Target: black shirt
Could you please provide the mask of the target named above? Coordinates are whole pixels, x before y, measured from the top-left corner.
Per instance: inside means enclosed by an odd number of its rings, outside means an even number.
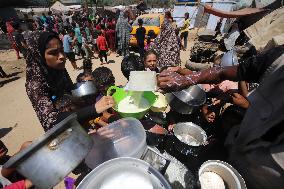
[[[145,37],[146,33],[146,29],[144,27],[140,27],[136,29],[136,37],[138,44],[144,44]]]
[[[284,44],[280,46],[276,47],[252,57],[245,60],[239,64],[238,69],[238,76],[239,80],[246,81],[252,83],[258,83],[268,67],[278,58],[284,53]]]

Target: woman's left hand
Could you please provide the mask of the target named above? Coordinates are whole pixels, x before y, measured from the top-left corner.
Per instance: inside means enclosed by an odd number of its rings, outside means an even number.
[[[114,106],[115,104],[114,100],[112,96],[103,96],[95,105],[95,106],[97,113],[101,113],[110,108]]]

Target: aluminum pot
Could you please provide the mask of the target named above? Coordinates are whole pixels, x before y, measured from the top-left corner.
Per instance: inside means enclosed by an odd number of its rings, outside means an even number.
[[[156,146],[163,142],[165,140],[168,133],[168,131],[162,127],[158,125],[156,125],[150,129],[146,131],[146,137],[147,135],[146,142],[147,140],[147,145],[152,146]]]
[[[36,187],[42,189],[49,189],[53,187],[57,184],[75,168],[79,165],[93,145],[93,141],[92,140],[78,122],[76,114],[72,114],[66,118],[47,132],[41,137],[36,140],[29,146],[11,158],[4,166],[6,168],[14,168],[25,177],[31,180]]]
[[[187,89],[180,91],[166,94],[166,98],[172,110],[173,110],[181,114],[191,114],[194,109],[205,103],[206,99],[206,94],[204,90],[198,85],[193,85],[195,86],[191,86]]]
[[[140,189],[154,189],[152,188],[159,189],[171,189],[171,187],[164,177],[159,172],[159,171],[154,168],[149,164],[142,160],[133,158],[125,157],[113,159],[102,164],[96,168],[85,177],[76,189],[104,189],[108,188],[125,189],[133,188]]]
[[[191,122],[186,122],[182,123],[177,123],[173,130],[176,139],[175,140],[174,145],[177,150],[183,154],[186,155],[198,156],[200,149],[200,147],[204,145],[207,141],[207,137],[206,133],[202,128],[195,124]],[[192,140],[186,139],[182,138],[187,136],[188,134],[190,138],[191,137],[194,137],[190,139],[194,139],[194,144],[192,144]],[[188,143],[184,141],[189,140]]]
[[[94,169],[99,165],[111,159],[119,157],[129,157],[140,158],[143,154],[147,147],[146,140],[146,134],[143,126],[140,121],[134,118],[124,118],[110,124],[104,128],[114,133],[111,136],[105,137],[95,133],[91,136],[93,140],[94,144],[91,150],[85,158],[85,162],[89,168]]]
[[[233,66],[240,64],[238,63],[238,59],[237,56],[235,52],[236,51],[231,50],[227,52],[226,52],[221,59],[221,64],[220,64],[222,67]]]
[[[235,169],[229,164],[225,162],[218,160],[209,160],[205,162],[204,162],[199,169],[198,173],[199,177],[205,172],[213,172],[219,175],[223,180],[227,189],[245,189],[247,188],[244,180],[237,170]]]
[[[95,95],[97,92],[98,91],[96,87],[94,82],[92,81],[84,81],[86,82],[77,83],[74,90],[71,91],[73,97],[75,97],[79,98],[91,95]]]

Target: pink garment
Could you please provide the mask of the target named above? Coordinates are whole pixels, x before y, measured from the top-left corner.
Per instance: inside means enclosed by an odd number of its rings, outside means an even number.
[[[154,42],[150,42],[150,43],[145,45],[144,50],[147,51],[148,51],[151,45],[155,43]]]
[[[4,189],[26,189],[25,182],[25,180],[21,180],[23,181],[19,181],[15,183],[13,183],[3,188]]]
[[[220,90],[224,92],[224,93],[228,91],[228,90],[237,89],[238,89],[238,83],[236,82],[231,81],[227,80],[224,81],[218,84],[204,84],[202,85],[203,89],[207,92],[214,90]]]

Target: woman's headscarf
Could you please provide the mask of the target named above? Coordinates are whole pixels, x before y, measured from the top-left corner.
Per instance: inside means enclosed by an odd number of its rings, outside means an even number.
[[[154,44],[149,48],[155,50],[159,57],[157,61],[157,67],[160,69],[171,66],[180,66],[181,61],[180,58],[180,45],[178,40],[178,36],[176,34],[174,29],[171,24],[168,20],[165,20],[162,25],[161,31],[157,38],[154,40]]]
[[[73,84],[68,74],[66,69],[60,70],[56,70],[49,67],[46,63],[45,58],[45,54],[46,46],[51,39],[55,38],[60,39],[55,33],[36,31],[31,34],[28,39],[30,45],[26,61],[27,65],[26,74],[26,90],[27,94],[38,117],[40,122],[44,129],[46,131],[51,128],[57,123],[58,119],[58,115],[63,112],[61,108],[64,103],[64,107],[68,107],[71,103],[70,99],[64,100],[63,104],[61,99],[66,99],[64,94],[68,94],[71,92]],[[59,107],[57,101],[61,103]]]
[[[50,95],[59,97],[66,93],[70,92],[72,88],[72,82],[70,78],[66,69],[61,70],[57,70],[49,67],[46,63],[45,58],[45,54],[46,46],[51,39],[56,38],[60,40],[57,34],[49,32],[36,32],[30,35],[28,40],[32,40],[28,44],[35,44],[29,48],[29,53],[27,56],[27,82],[30,80],[34,80],[34,78],[39,77],[43,78],[47,83],[49,87],[49,92],[52,94]]]

